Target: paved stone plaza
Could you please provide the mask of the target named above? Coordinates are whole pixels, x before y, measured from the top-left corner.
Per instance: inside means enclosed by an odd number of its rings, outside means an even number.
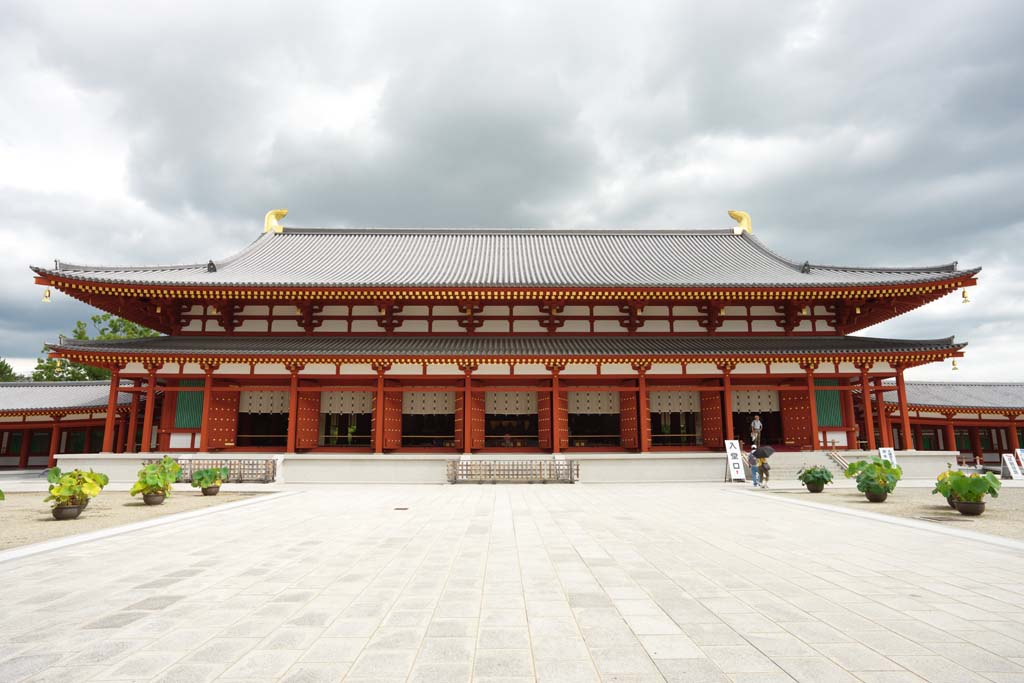
[[[756,681],[1024,681],[1024,552],[941,533],[791,504],[737,485],[464,486],[342,486],[309,489],[276,499],[0,563],[0,681],[72,681],[339,680]]]

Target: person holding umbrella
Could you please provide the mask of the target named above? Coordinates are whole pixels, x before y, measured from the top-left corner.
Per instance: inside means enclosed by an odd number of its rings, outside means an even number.
[[[769,478],[770,465],[768,463],[768,458],[774,453],[774,449],[769,446],[760,446],[751,452],[751,457],[755,459],[757,463],[757,468],[760,480],[760,485],[763,489],[768,487],[767,483]]]
[[[750,469],[752,482],[753,486],[757,488],[759,480],[758,463],[755,455],[756,449],[752,449],[748,455],[748,464]]]

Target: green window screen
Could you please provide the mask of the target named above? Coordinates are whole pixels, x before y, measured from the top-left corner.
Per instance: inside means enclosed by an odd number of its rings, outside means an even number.
[[[31,433],[30,448],[30,454],[49,454],[51,431],[35,431]]]
[[[825,391],[815,391],[818,423],[822,427],[838,427],[843,426],[840,391],[825,390]],[[838,386],[838,380],[830,379],[815,379],[815,386]]]
[[[3,455],[20,455],[23,432],[9,432],[6,448]]]
[[[65,444],[65,453],[83,453],[85,446],[85,430],[80,429],[68,432]]]
[[[197,391],[178,391],[174,427],[188,429],[199,429],[201,426],[203,406],[203,393],[201,389]],[[179,387],[200,387],[204,386],[204,380],[180,380]]]

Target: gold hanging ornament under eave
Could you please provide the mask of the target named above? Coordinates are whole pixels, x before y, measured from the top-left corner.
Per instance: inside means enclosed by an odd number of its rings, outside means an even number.
[[[51,292],[49,288],[45,288],[43,293],[42,300],[43,303],[51,303]]]
[[[953,371],[957,371],[959,370],[956,359],[952,360],[952,366],[951,370]]]
[[[968,294],[968,290],[965,288],[962,292],[962,304],[966,304],[970,303],[969,295]]]

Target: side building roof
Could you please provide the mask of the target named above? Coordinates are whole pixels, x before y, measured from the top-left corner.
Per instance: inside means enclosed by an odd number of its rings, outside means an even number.
[[[155,286],[270,287],[620,287],[669,288],[702,287],[785,288],[882,286],[924,284],[971,277],[981,269],[959,270],[956,263],[926,267],[867,268],[800,263],[775,254],[751,234],[739,229],[675,230],[433,230],[284,228],[282,233],[266,232],[238,254],[208,263],[155,266],[89,266],[57,261],[54,268],[32,267],[36,274],[97,283]]]
[[[34,414],[67,411],[105,410],[108,402],[110,381],[95,381],[63,382],[0,382],[0,414]],[[131,400],[131,393],[118,393],[118,405],[127,405]],[[122,382],[121,386],[131,386],[130,382]]]
[[[1018,410],[1024,414],[1024,383],[987,382],[915,382],[907,381],[906,388],[908,405],[923,408],[958,408],[986,410]],[[887,404],[898,405],[898,399],[895,389],[884,394],[884,399]]]

